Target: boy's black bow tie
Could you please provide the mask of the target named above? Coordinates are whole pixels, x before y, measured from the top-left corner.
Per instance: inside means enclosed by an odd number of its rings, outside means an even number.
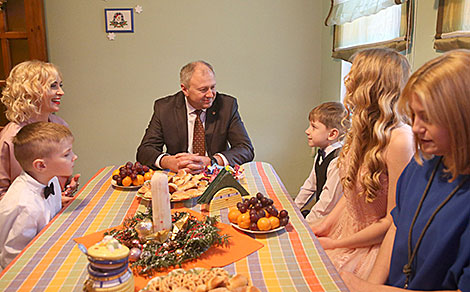
[[[324,150],[322,149],[318,149],[318,154],[321,156],[322,160],[325,158],[325,154],[326,154]]]
[[[54,186],[52,182],[51,181],[50,185],[45,187],[44,191],[44,195],[45,199],[49,199],[47,198],[51,195],[55,195],[54,188]]]

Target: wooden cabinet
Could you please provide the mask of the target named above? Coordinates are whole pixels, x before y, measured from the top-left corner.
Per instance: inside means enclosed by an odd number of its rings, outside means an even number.
[[[43,0],[8,0],[3,5],[0,15],[0,87],[3,87],[10,71],[15,65],[24,61],[34,59],[47,61],[47,52],[45,28]],[[8,122],[4,116],[5,106],[0,102],[1,111],[0,120],[0,126],[4,125]]]

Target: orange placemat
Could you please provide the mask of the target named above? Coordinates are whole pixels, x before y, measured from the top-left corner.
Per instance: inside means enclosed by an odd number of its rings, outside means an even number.
[[[186,263],[182,265],[182,268],[186,270],[196,267],[208,268],[219,267],[223,267],[246,257],[264,246],[264,245],[251,237],[236,230],[229,225],[219,222],[217,227],[221,229],[220,233],[229,235],[228,245],[224,246],[212,247],[199,258],[195,260]],[[121,229],[122,225],[90,234],[79,238],[75,238],[74,241],[78,243],[82,243],[87,248],[100,241],[104,237],[104,233],[112,229]],[[135,281],[135,290],[138,291],[147,285],[147,284],[150,279],[134,273]],[[203,215],[187,208],[178,208],[171,211],[187,212],[199,219],[203,219]],[[153,277],[158,276],[165,275],[172,270],[180,267],[176,267],[165,270],[167,271],[154,274]]]

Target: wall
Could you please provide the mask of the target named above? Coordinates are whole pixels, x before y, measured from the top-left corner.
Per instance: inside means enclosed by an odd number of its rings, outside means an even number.
[[[321,43],[323,15],[321,2],[306,0],[260,0],[256,1],[202,0],[163,1],[141,0],[107,0],[79,1],[45,0],[45,7],[49,60],[59,66],[63,74],[66,93],[59,114],[69,123],[76,138],[74,149],[78,155],[75,170],[82,173],[84,183],[101,167],[135,160],[135,153],[151,116],[154,99],[179,91],[178,73],[181,66],[192,60],[205,59],[215,67],[219,91],[238,97],[241,115],[255,146],[255,160],[269,162],[273,165],[291,194],[295,194],[311,169],[312,162],[311,153],[304,134],[309,110],[318,103],[322,86],[322,60],[324,56]],[[114,41],[109,41],[104,30],[104,8],[129,8],[138,5],[143,6],[143,14],[135,14],[135,34],[118,34]]]

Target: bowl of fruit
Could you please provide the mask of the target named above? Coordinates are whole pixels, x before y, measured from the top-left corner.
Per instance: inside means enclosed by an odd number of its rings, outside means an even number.
[[[143,165],[139,162],[132,163],[130,161],[113,171],[111,183],[114,188],[128,190],[141,188],[144,182],[151,179],[154,171],[147,166]]]
[[[256,195],[250,198],[244,198],[242,202],[238,202],[236,207],[229,210],[228,218],[234,228],[248,233],[261,234],[276,232],[285,228],[289,221],[289,218],[287,210],[278,211],[274,205],[273,200],[258,192]]]

